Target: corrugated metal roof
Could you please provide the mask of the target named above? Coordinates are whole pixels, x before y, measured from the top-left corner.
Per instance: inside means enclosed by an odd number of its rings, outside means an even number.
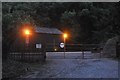
[[[35,32],[40,33],[55,34],[63,34],[63,32],[62,32],[56,28],[52,28],[40,27],[35,27]]]

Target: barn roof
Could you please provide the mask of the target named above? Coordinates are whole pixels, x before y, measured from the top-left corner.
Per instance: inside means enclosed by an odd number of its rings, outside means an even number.
[[[35,27],[35,32],[40,33],[55,34],[63,34],[63,32],[62,32],[56,28],[52,28],[40,27]]]

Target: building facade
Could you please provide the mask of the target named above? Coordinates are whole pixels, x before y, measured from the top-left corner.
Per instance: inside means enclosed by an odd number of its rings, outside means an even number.
[[[13,55],[15,59],[24,60],[24,62],[26,58],[27,61],[31,61],[29,60],[34,61],[32,60],[37,61],[35,60],[39,61],[42,60],[42,61],[46,59],[46,52],[49,51],[59,51],[61,49],[59,45],[60,45],[61,42],[63,42],[62,34],[63,34],[61,31],[55,28],[50,28],[40,27],[35,27],[33,32],[32,30],[32,35],[29,36],[29,38],[23,37],[17,37],[14,43],[14,46],[11,47],[11,53],[10,53],[12,56],[13,59]],[[28,40],[27,42],[29,43],[26,43],[26,38]]]

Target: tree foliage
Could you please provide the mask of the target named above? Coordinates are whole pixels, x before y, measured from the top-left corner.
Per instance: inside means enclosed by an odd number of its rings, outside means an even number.
[[[119,7],[120,9],[120,3],[112,3],[100,2],[102,3],[96,2],[83,3],[81,2],[77,3],[73,2],[66,3],[58,2],[60,3],[51,2],[47,3],[41,2],[12,2],[14,3],[6,2],[2,6],[2,13],[3,11],[2,20],[3,18],[2,22],[3,42],[3,49],[9,48],[10,45],[14,42],[16,34],[18,34],[18,30],[21,26],[23,24],[27,23],[38,26],[51,27],[55,27],[63,31],[63,32],[67,32],[66,31],[70,33],[70,40],[68,40],[72,43],[96,43],[105,42],[107,39],[112,37],[116,35],[120,35],[120,25],[119,20],[120,22],[120,15],[119,17],[120,12]]]

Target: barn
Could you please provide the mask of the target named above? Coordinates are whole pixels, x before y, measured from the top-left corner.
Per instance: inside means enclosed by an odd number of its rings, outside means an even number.
[[[63,42],[62,34],[63,34],[61,31],[56,28],[48,28],[40,27],[36,27],[35,29],[36,33],[36,37],[33,39],[36,39],[32,41],[37,44],[45,45],[45,50],[48,51],[55,51],[60,50],[60,47],[59,46],[61,42]]]
[[[45,61],[46,57],[46,52],[49,51],[57,51],[61,50],[60,46],[59,46],[61,42],[63,42],[62,34],[64,33],[56,28],[41,27],[37,26],[36,26],[32,32],[32,35],[29,36],[29,38],[17,36],[17,37],[13,45],[14,46],[11,46],[10,50],[10,54],[9,58],[16,60],[29,61]]]

